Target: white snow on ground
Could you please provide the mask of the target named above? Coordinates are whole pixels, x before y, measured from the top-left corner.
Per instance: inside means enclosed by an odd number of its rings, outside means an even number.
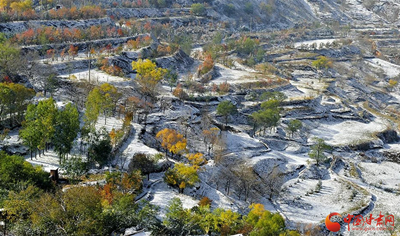
[[[362,177],[367,183],[376,185],[380,186],[384,188],[399,189],[398,185],[400,182],[399,175],[400,165],[396,163],[392,162],[385,162],[378,163],[367,163],[363,162],[359,163],[359,165],[362,171]]]
[[[217,78],[209,82],[212,83],[219,84],[227,82],[231,84],[238,84],[243,83],[260,81],[260,79],[256,79],[257,74],[253,73],[255,71],[249,72],[251,71],[243,70],[231,69],[219,64],[215,65],[218,67],[218,72],[222,75]]]
[[[152,198],[150,201],[150,203],[156,206],[160,206],[159,216],[161,217],[165,217],[166,211],[171,200],[176,197],[180,199],[182,202],[183,207],[189,209],[195,206],[197,206],[198,200],[186,195],[178,193],[178,189],[170,187],[166,183],[161,181],[152,187],[153,191]],[[162,179],[164,173],[156,173],[158,174],[153,174],[151,175],[151,179]],[[185,189],[186,192],[189,189]]]
[[[367,63],[373,67],[377,69],[382,69],[387,76],[391,78],[398,76],[400,73],[400,66],[389,62],[378,58],[375,58],[371,59],[367,59],[366,62]]]
[[[272,151],[263,155],[254,157],[251,159],[251,163],[255,164],[260,161],[266,159],[277,159],[286,160],[288,163],[293,164],[303,165],[307,163],[307,160],[309,160],[307,153],[303,154],[291,154],[287,152],[273,151]]]
[[[358,142],[375,140],[377,138],[373,135],[377,132],[384,131],[388,127],[388,123],[379,118],[377,118],[369,123],[365,123],[354,121],[349,120],[341,122],[317,122],[319,123],[317,127],[313,128],[310,132],[311,136],[316,136],[325,140],[328,144],[336,146],[346,145],[351,144],[358,144]]]
[[[345,188],[344,184],[330,179],[326,180],[322,180],[322,188],[320,192],[311,194],[306,197],[306,193],[311,190],[314,190],[319,180],[313,180],[311,179],[298,181],[294,179],[285,184],[288,190],[288,192],[283,193],[285,199],[279,201],[280,207],[283,211],[285,216],[289,218],[291,221],[305,223],[319,223],[328,215],[332,212],[343,212],[349,209],[354,204],[348,199],[352,191]]]
[[[35,159],[34,155],[33,153],[32,161],[29,153],[25,156],[25,160],[35,166],[42,166],[43,170],[47,172],[50,172],[50,170],[54,170],[58,168],[59,168],[59,158],[57,154],[52,150],[45,152],[45,155],[42,154],[41,156],[37,155]]]
[[[99,130],[104,127],[109,133],[113,128],[116,130],[120,129],[122,128],[123,120],[115,117],[107,117],[106,120],[104,116],[99,116],[98,120],[95,126],[96,130]],[[121,117],[122,119],[122,116]]]
[[[328,87],[329,83],[330,82],[325,79],[319,79],[317,74],[311,71],[304,71],[296,70],[292,72],[292,76],[297,80],[291,80],[290,83],[303,93],[301,97],[313,97],[317,96],[320,92],[322,92]]]
[[[136,123],[133,123],[133,130],[130,132],[133,132],[133,136],[131,133],[131,135],[124,144],[121,149],[123,151],[121,155],[127,157],[127,161],[124,164],[124,169],[127,169],[130,162],[130,161],[135,153],[143,153],[153,155],[159,153],[156,149],[148,147],[139,139],[139,135],[140,131],[142,128],[142,126]]]
[[[91,70],[91,82],[104,83],[108,83],[112,84],[116,86],[128,86],[131,80],[132,79],[126,79],[121,77],[109,75],[102,71],[96,69],[92,69],[94,70]],[[77,80],[82,81],[88,80],[89,76],[89,71],[80,71],[82,72],[77,72],[71,73],[71,77],[75,76]],[[63,74],[65,75],[60,75],[60,77],[68,79],[69,78],[69,74]]]
[[[314,40],[299,42],[295,43],[294,46],[296,48],[302,48],[300,47],[305,46],[309,47],[314,44],[316,45],[316,49],[321,49],[321,43],[325,44],[328,43],[334,43],[332,42],[340,40],[338,39],[322,39],[320,40]]]

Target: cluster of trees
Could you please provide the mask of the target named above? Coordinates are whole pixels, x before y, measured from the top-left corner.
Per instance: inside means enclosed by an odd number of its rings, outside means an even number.
[[[46,11],[38,12],[33,9],[33,0],[5,0],[0,2],[0,6],[3,10],[0,10],[0,18],[1,22],[13,21],[18,20],[37,20],[41,19],[72,20],[84,19],[99,18],[104,17],[106,14],[105,10],[100,7],[101,6],[89,5],[83,6],[79,8],[73,6],[69,8],[65,7],[58,9],[53,9]]]
[[[10,229],[13,235],[108,235],[114,232],[123,233],[126,228],[135,226],[141,228],[151,228],[157,226],[158,221],[155,217],[157,212],[157,208],[145,202],[135,203],[135,197],[142,187],[140,172],[130,173],[132,174],[115,172],[106,176],[107,183],[103,186],[73,186],[65,190],[49,191],[44,191],[33,185],[22,186],[17,190],[10,191],[7,197],[4,201],[3,207],[7,210],[9,217]]]
[[[0,81],[1,83],[4,79],[6,82],[11,82],[12,78],[17,76],[19,68],[21,67],[21,63],[22,59],[20,55],[20,50],[12,44],[7,40],[4,34],[0,33]]]
[[[285,235],[296,236],[301,234],[294,231],[285,230],[285,222],[282,216],[277,213],[272,213],[264,209],[263,204],[254,204],[250,206],[250,211],[245,217],[239,214],[230,210],[225,210],[221,208],[217,208],[213,210],[210,209],[210,201],[200,201],[199,206],[196,206],[191,209],[184,209],[179,198],[173,198],[170,203],[163,224],[165,227],[162,232],[155,232],[158,233],[168,235],[231,235],[235,234],[252,235]]]
[[[77,136],[80,129],[79,122],[79,113],[76,107],[70,103],[66,105],[63,109],[58,110],[55,101],[51,98],[40,101],[37,105],[29,104],[25,115],[25,120],[23,124],[23,127],[20,131],[20,136],[23,140],[25,145],[30,149],[32,159],[32,153],[35,152],[35,157],[38,151],[40,157],[41,151],[47,150],[51,144],[60,157],[60,161],[69,153],[72,148],[73,142]]]
[[[114,65],[112,65],[110,64],[108,59],[106,58],[101,58],[98,62],[97,64],[100,66],[99,69],[105,72],[110,75],[122,77],[124,76],[124,73],[121,67]]]
[[[252,121],[253,125],[253,133],[256,134],[258,128],[264,131],[264,136],[267,128],[271,130],[278,125],[280,118],[280,110],[279,108],[280,104],[285,98],[284,94],[277,92],[268,92],[261,96],[267,100],[261,103],[261,109],[251,114]]]
[[[108,83],[105,83],[97,87],[96,87],[89,92],[86,103],[85,122],[86,126],[93,127],[96,123],[100,114],[104,115],[105,119],[105,125],[107,116],[109,116],[114,112],[116,107],[117,101],[121,98],[122,94],[118,92],[115,86]]]
[[[224,35],[218,32],[209,43],[204,46],[204,51],[210,55],[211,55],[212,59],[221,63],[227,66],[232,67],[233,63],[231,59],[227,56],[233,51],[237,51],[242,58],[243,58],[242,63],[252,67],[264,60],[264,56],[265,52],[260,45],[259,39],[255,39],[248,37],[244,36],[235,40],[236,39],[228,39],[224,40]]]
[[[57,9],[51,9],[48,13],[50,19],[55,19],[60,20],[65,19],[70,20],[83,19],[100,18],[106,16],[106,11],[99,6],[95,5],[91,6],[90,5],[86,6],[83,6],[79,8],[78,8],[74,6],[70,8],[68,8],[64,7],[56,10]]]
[[[225,94],[229,92],[231,86],[230,85],[226,80],[225,82],[218,85],[214,83],[211,84],[211,89],[212,87],[211,91],[215,93],[221,94]]]
[[[168,157],[168,152],[170,152],[172,156],[173,155],[183,154],[186,150],[187,140],[184,136],[175,130],[173,129],[165,128],[157,133],[156,136],[157,140],[159,140],[166,153],[166,157]]]
[[[207,169],[209,175],[208,184],[213,185],[218,190],[228,195],[234,195],[238,198],[248,202],[256,202],[261,197],[265,197],[271,201],[273,201],[276,197],[280,195],[282,185],[284,182],[282,173],[278,166],[272,167],[270,172],[256,173],[252,166],[241,160],[234,160],[221,154],[221,152],[217,152],[214,154],[215,168],[211,169]]]
[[[25,161],[23,157],[15,155],[7,155],[4,151],[0,151],[0,208],[4,203],[7,198],[10,191],[17,191],[28,186],[28,185],[32,185],[43,190],[52,190],[53,186],[49,178],[48,179],[48,174],[39,167],[34,167],[30,164]]]
[[[165,173],[164,179],[169,185],[175,186],[179,188],[179,192],[182,193],[186,187],[192,186],[199,181],[198,172],[201,166],[208,162],[203,158],[203,154],[199,153],[189,153],[185,155],[187,163],[176,163],[173,168],[168,169]]]
[[[26,87],[20,84],[10,83],[0,83],[0,127],[3,127],[7,125],[11,127],[15,125],[19,125],[23,120],[24,111],[25,111],[28,105],[29,101],[35,94],[33,90]]]
[[[76,41],[74,42],[82,41],[93,40],[112,37],[123,37],[129,35],[127,29],[116,27],[103,26],[93,26],[89,28],[85,29],[73,28],[58,28],[51,26],[45,26],[47,27],[33,29],[33,28],[27,30],[21,33],[15,35],[11,40],[13,42],[24,45],[38,44],[61,43],[69,42]]]
[[[173,129],[166,128],[156,133],[156,138],[161,144],[161,145],[165,150],[167,155],[168,151],[173,155],[180,156],[184,156],[185,163],[176,163],[173,168],[169,168],[165,173],[164,179],[167,183],[171,185],[179,188],[179,192],[183,192],[186,187],[192,186],[199,181],[198,173],[197,173],[201,166],[207,163],[206,159],[203,158],[203,154],[199,153],[188,153],[186,146],[187,146],[187,139],[180,133]],[[212,140],[207,140],[207,142],[212,142]],[[211,134],[209,134],[209,138],[211,139]]]
[[[226,210],[219,208],[211,210],[211,199],[204,198],[192,209],[184,209],[182,203],[178,198],[173,198],[168,205],[166,214],[162,221],[157,218],[158,208],[144,201],[135,202],[135,198],[142,188],[142,178],[136,162],[134,169],[128,173],[120,172],[112,172],[105,175],[106,183],[102,186],[73,186],[64,190],[55,190],[47,174],[39,168],[34,168],[21,157],[15,156],[9,156],[0,151],[0,206],[8,212],[9,229],[13,235],[107,235],[113,233],[123,233],[126,228],[135,227],[139,229],[147,229],[158,235],[218,234],[223,235],[241,234],[248,235],[300,235],[293,231],[286,230],[284,219],[277,213],[270,213],[260,204],[251,204],[249,213],[243,216],[231,210]],[[135,160],[144,159],[143,155],[139,154]],[[193,154],[199,158],[199,154]]]
[[[128,40],[126,44],[126,47],[129,49],[135,49],[135,50],[140,48],[143,47],[149,46],[152,41],[151,37],[148,35],[147,35],[143,37],[138,36],[135,40]]]
[[[148,7],[163,8],[169,6],[170,1],[166,0],[135,0],[133,1],[124,1],[121,3],[120,4],[116,2],[113,3],[113,6],[116,7],[120,5],[123,7],[128,8],[150,8]]]

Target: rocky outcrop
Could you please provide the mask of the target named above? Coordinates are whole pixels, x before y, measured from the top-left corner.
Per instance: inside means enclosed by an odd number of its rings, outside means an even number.
[[[157,66],[164,68],[172,68],[176,70],[177,71],[182,72],[187,71],[187,69],[191,67],[194,62],[193,58],[189,57],[186,53],[181,50],[176,51],[172,56],[168,56],[159,58],[156,59],[156,62]]]

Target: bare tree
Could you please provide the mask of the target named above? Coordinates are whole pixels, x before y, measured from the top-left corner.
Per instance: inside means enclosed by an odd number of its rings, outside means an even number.
[[[264,186],[266,191],[268,194],[268,199],[272,202],[273,198],[278,197],[280,193],[281,188],[284,182],[284,174],[280,171],[278,166],[275,166],[270,173],[263,177]]]

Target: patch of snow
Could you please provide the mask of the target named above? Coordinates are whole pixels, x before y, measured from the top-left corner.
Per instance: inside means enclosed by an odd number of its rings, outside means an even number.
[[[366,59],[366,62],[373,67],[377,69],[382,69],[387,76],[391,78],[395,77],[399,75],[400,75],[400,66],[389,62],[378,58],[375,58],[371,59]]]
[[[329,43],[330,44],[336,41],[341,40],[339,39],[320,39],[316,40],[311,40],[307,41],[297,42],[294,44],[294,47],[298,49],[298,48],[302,48],[304,46],[309,47],[314,44],[316,45],[315,49],[321,49],[321,44],[325,44]]]
[[[329,122],[329,121],[314,123],[311,124],[318,125],[310,131],[311,136],[316,136],[323,139],[330,145],[339,146],[351,144],[356,144],[361,141],[368,141],[375,140],[374,133],[386,130],[388,124],[380,118],[377,118],[369,123],[364,123],[357,121],[348,120],[340,122]],[[304,121],[306,122],[310,124],[310,121]]]

